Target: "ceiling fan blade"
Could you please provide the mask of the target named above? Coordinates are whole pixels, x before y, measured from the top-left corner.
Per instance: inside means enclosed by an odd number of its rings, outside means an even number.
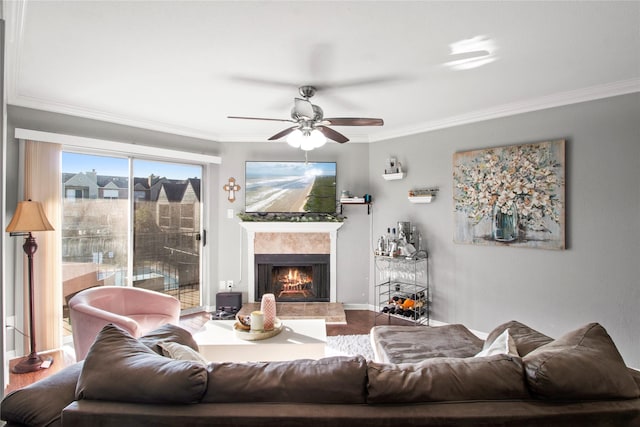
[[[245,75],[233,75],[228,77],[232,80],[245,84],[245,83],[267,86],[287,88],[291,88],[295,89],[298,85],[294,83],[288,81],[284,81],[273,79],[268,79]]]
[[[309,100],[300,98],[295,98],[294,101],[295,102],[294,107],[294,114],[298,117],[304,118],[308,120],[313,119],[315,114],[313,108],[313,106]]]
[[[286,122],[292,122],[296,122],[290,119],[283,119],[265,118],[255,117],[235,116],[227,116],[227,118],[234,119],[239,119],[256,120],[260,120]]]
[[[321,126],[316,126],[316,130],[317,129],[326,137],[339,143],[344,143],[350,141],[347,137],[340,133],[328,127],[320,125]]]
[[[326,118],[322,122],[335,126],[382,126],[384,123],[383,119],[375,118]]]
[[[270,140],[276,140],[281,138],[289,134],[299,127],[298,126],[294,126],[289,128],[288,128],[281,131],[269,138],[267,139]]]
[[[347,88],[353,88],[365,86],[379,85],[397,82],[406,80],[408,76],[398,75],[379,75],[381,76],[376,76],[365,78],[337,81],[312,81],[313,85],[320,91],[322,92]]]

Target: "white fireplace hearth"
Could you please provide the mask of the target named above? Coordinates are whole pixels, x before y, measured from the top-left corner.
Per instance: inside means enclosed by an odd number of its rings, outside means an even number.
[[[337,302],[337,276],[336,272],[337,248],[337,231],[344,224],[340,222],[259,222],[245,221],[240,224],[247,231],[247,246],[248,250],[247,263],[248,271],[247,275],[248,281],[248,302],[255,302],[255,255],[267,253],[293,253],[297,254],[304,253],[320,253],[329,254],[330,302]]]

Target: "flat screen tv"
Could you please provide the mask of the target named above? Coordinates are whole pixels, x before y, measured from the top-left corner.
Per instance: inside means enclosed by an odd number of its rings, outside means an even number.
[[[301,162],[247,161],[245,167],[245,213],[321,213],[336,214],[336,162]]]

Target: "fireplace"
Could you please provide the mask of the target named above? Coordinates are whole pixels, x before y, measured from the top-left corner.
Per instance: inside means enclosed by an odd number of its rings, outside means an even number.
[[[255,295],[259,301],[264,293],[274,293],[277,302],[330,302],[330,254],[255,254]]]
[[[308,255],[321,254],[328,257],[329,261],[326,274],[329,285],[329,302],[337,302],[337,279],[336,275],[337,247],[337,231],[344,224],[340,222],[274,222],[244,221],[240,224],[247,234],[247,275],[248,279],[247,302],[260,302],[262,296],[258,296],[256,282],[258,273],[256,267],[255,257],[268,254],[287,255]]]

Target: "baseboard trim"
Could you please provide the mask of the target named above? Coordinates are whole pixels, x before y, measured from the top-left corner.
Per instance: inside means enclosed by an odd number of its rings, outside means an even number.
[[[371,306],[367,304],[363,304],[343,303],[343,306],[344,310],[366,310],[373,311]]]

